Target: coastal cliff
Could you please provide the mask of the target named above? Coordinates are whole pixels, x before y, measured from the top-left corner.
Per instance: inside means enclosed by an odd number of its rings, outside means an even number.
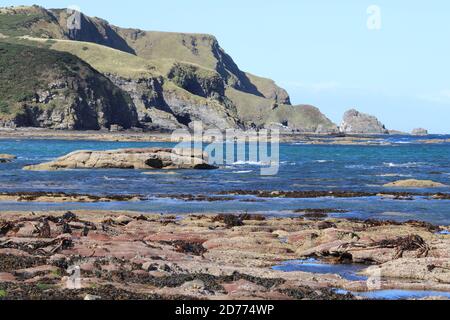
[[[0,42],[2,46],[1,67],[11,71],[8,60],[12,54],[24,46],[34,53],[23,61],[23,65],[40,65],[43,56],[56,57],[69,57],[90,71],[89,81],[71,91],[70,99],[60,104],[58,98],[62,97],[53,84],[45,81],[47,71],[59,76],[62,84],[66,80],[63,70],[48,64],[32,73],[19,68],[20,76],[35,82],[40,86],[27,86],[29,94],[23,97],[14,92],[19,84],[10,85],[11,79],[2,77],[0,83],[2,89],[9,86],[13,92],[7,97],[0,97],[0,126],[13,127],[38,127],[81,130],[109,128],[113,125],[125,128],[139,127],[145,130],[171,131],[178,128],[188,128],[193,121],[202,121],[205,127],[218,128],[262,128],[277,127],[287,132],[333,133],[338,128],[316,108],[304,105],[292,106],[288,93],[276,85],[274,81],[242,71],[220,45],[214,36],[203,34],[173,33],[119,28],[102,19],[89,17],[81,13],[64,9],[46,9],[36,6],[0,8]],[[78,26],[69,29],[70,21],[76,15]],[[54,102],[55,108],[48,108],[49,102]],[[84,77],[84,73],[80,72],[79,78]]]

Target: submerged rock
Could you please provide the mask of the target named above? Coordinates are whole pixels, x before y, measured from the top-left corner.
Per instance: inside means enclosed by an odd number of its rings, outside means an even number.
[[[163,169],[171,170],[176,169],[215,169],[216,167],[209,165],[207,161],[208,155],[199,150],[183,149],[157,148],[145,148],[143,149],[124,149],[104,151],[76,151],[53,161],[46,163],[24,167],[24,170],[43,171],[52,171],[62,169]]]
[[[362,113],[354,109],[351,109],[344,114],[343,121],[341,125],[341,130],[343,133],[364,134],[388,134],[389,132],[383,124],[374,116]]]
[[[433,188],[448,187],[444,184],[440,183],[429,180],[421,180],[409,179],[407,180],[403,180],[397,181],[390,183],[384,185],[384,187],[396,187],[415,188]]]

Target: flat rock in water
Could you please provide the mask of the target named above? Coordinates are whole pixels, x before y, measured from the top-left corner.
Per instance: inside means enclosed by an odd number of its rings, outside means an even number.
[[[0,159],[12,160],[17,158],[16,156],[8,154],[0,154]]]
[[[17,158],[16,156],[8,154],[0,154],[0,163],[8,163]]]
[[[411,179],[407,180],[402,180],[390,183],[384,185],[384,187],[397,187],[402,188],[400,187],[409,188],[436,188],[447,187],[447,185],[429,180],[420,180]]]
[[[216,169],[216,167],[208,164],[208,155],[200,150],[160,148],[145,148],[141,149],[125,149],[102,151],[76,151],[50,162],[36,165],[27,166],[23,170],[44,171],[53,171],[63,169],[139,169],[143,170],[156,169],[172,170],[175,169],[198,169],[203,170]]]

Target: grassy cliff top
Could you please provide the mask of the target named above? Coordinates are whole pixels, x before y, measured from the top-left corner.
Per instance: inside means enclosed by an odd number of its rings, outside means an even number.
[[[88,42],[66,40],[38,38],[24,36],[19,39],[33,41],[44,45],[53,50],[71,53],[88,63],[100,72],[118,75],[123,77],[136,79],[150,77],[167,76],[173,69],[177,65],[184,65],[189,66],[197,73],[199,77],[213,77],[218,75],[216,71],[212,69],[208,69],[196,64],[185,62],[181,62],[177,60],[168,58],[152,59],[145,59],[141,57],[115,49],[106,46]]]
[[[170,59],[176,62],[193,64],[208,70],[213,70],[218,73],[226,84],[244,92],[271,99],[281,103],[290,104],[289,97],[285,90],[281,89],[272,80],[254,76],[241,71],[230,56],[222,49],[214,36],[206,34],[180,33],[170,32],[146,31],[116,27],[102,19],[81,14],[81,30],[68,30],[67,23],[70,14],[64,9],[52,9],[48,10],[37,6],[0,8],[0,34],[9,37],[27,36],[65,40],[71,40],[94,43],[106,46],[135,55],[148,61],[144,67],[136,67],[136,60],[131,61],[130,74],[154,73],[153,65],[159,64],[160,73],[167,73],[173,64]],[[93,59],[90,55],[79,52],[78,48],[66,48],[59,42],[55,49],[65,51],[75,49],[74,53],[85,59]],[[125,75],[124,66],[120,62],[113,65]],[[124,57],[128,63],[132,59]],[[150,70],[146,70],[149,64]]]

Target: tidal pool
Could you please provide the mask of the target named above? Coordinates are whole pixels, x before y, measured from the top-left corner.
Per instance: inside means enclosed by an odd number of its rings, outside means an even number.
[[[283,262],[282,264],[274,267],[272,269],[277,271],[290,272],[294,272],[298,271],[305,272],[321,274],[335,274],[339,275],[343,278],[352,281],[368,281],[368,276],[359,275],[359,271],[360,272],[368,267],[366,265],[348,264],[330,264],[324,263],[316,259],[306,259],[304,260],[295,260]]]

